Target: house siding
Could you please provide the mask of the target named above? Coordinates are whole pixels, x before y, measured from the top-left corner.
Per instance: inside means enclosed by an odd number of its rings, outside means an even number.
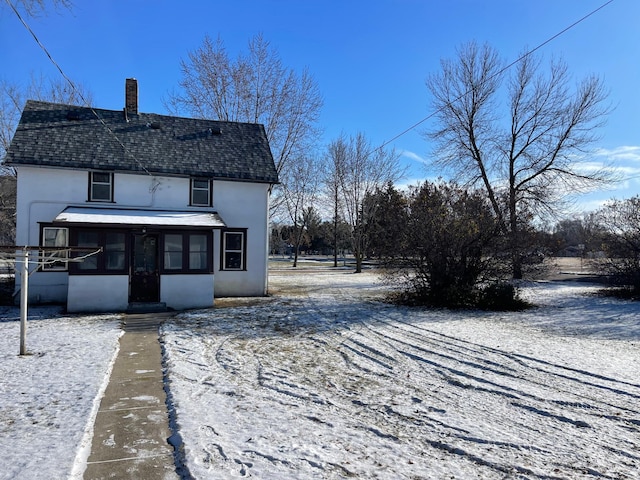
[[[160,289],[161,295],[161,301],[172,307],[179,310],[190,308],[204,308],[211,307],[214,302],[214,274],[197,274],[195,275],[166,275],[162,276]]]
[[[246,270],[236,271],[231,270],[227,271],[222,269],[221,258],[219,251],[221,246],[221,231],[214,232],[214,244],[216,248],[214,259],[215,270],[217,278],[216,285],[216,296],[263,296],[267,294],[268,240],[268,208],[255,208],[255,205],[268,205],[269,192],[268,185],[262,184],[237,184],[233,182],[214,182],[214,204],[227,225],[229,229],[240,228],[247,228],[246,235]]]
[[[116,311],[123,311],[127,309],[128,303],[129,275],[84,275],[80,276],[68,275],[68,286],[67,309],[70,312],[93,312]]]
[[[166,209],[203,212],[216,211],[229,227],[246,230],[246,269],[239,271],[223,271],[220,264],[221,239],[220,230],[214,230],[212,250],[214,272],[207,274],[166,274],[160,276],[160,301],[175,309],[211,307],[214,302],[214,275],[215,279],[215,296],[259,296],[267,294],[268,236],[268,214],[269,184],[219,180],[213,180],[213,207],[189,207],[190,178],[155,175],[114,173],[114,202],[88,202],[88,171],[71,169],[18,165],[16,169],[18,173],[16,245],[40,245],[40,226],[49,224],[68,206],[88,206],[101,208]],[[29,301],[33,303],[53,302],[66,304],[69,312],[92,311],[124,311],[128,305],[129,289],[129,275],[76,275],[65,272],[36,272],[29,280]],[[16,278],[18,289],[21,279]]]

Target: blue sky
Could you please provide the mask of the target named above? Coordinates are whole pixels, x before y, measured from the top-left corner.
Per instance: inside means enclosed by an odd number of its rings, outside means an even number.
[[[432,113],[425,78],[439,69],[440,59],[453,57],[457,46],[470,40],[493,45],[507,61],[515,60],[525,47],[534,48],[604,4],[608,0],[348,0],[238,0],[234,1],[116,0],[75,0],[75,9],[28,20],[29,25],[69,77],[84,84],[93,93],[94,103],[99,108],[120,109],[124,106],[124,78],[138,78],[141,112],[166,113],[161,99],[178,86],[180,60],[200,46],[205,35],[222,38],[231,56],[246,51],[248,40],[260,32],[279,53],[284,65],[299,71],[306,67],[317,82],[325,102],[321,118],[325,144],[341,134],[365,133],[375,147],[390,140]],[[601,76],[610,92],[610,100],[614,107],[597,145],[598,153],[589,161],[615,163],[625,180],[610,189],[579,198],[582,209],[590,210],[608,198],[625,198],[640,194],[640,32],[640,3],[636,0],[614,0],[598,12],[549,43],[539,51],[545,58],[562,57],[577,80],[592,73]],[[0,4],[0,78],[27,83],[31,72],[55,78],[60,74],[5,3]],[[409,167],[408,184],[438,174],[428,170],[431,146],[422,135],[429,121],[394,140],[389,146],[403,153],[403,162]]]

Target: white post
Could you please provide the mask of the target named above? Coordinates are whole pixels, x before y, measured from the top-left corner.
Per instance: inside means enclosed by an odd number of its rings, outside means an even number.
[[[29,252],[26,248],[23,252],[21,274],[21,289],[20,312],[20,355],[27,355],[26,346],[27,313],[28,309],[28,280],[29,274],[28,270],[29,258]]]

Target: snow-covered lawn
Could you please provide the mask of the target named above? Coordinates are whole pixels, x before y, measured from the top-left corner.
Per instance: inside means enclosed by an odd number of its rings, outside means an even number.
[[[26,342],[27,350],[31,355],[19,356],[20,338],[19,309],[11,307],[0,307],[0,479],[69,479],[75,464],[81,465],[88,450],[92,423],[118,347],[118,339],[121,333],[117,315],[84,316],[63,316],[58,307],[30,308]]]
[[[275,294],[272,298],[219,301],[217,309],[184,313],[162,328],[171,394],[184,447],[186,465],[195,479],[223,479],[246,477],[265,479],[358,478],[407,479],[482,479],[638,478],[640,470],[640,305],[592,296],[595,287],[568,283],[533,284],[523,294],[542,307],[520,313],[449,312],[395,307],[378,301],[382,290],[373,274],[354,274],[326,269],[322,274],[312,270],[271,272],[271,287]]]
[[[282,269],[271,273],[272,298],[219,300],[215,309],[181,313],[162,329],[170,393],[189,471],[197,479],[227,479],[245,476],[262,479],[360,478],[407,479],[546,479],[565,478],[624,479],[640,477],[640,304],[590,296],[597,287],[567,283],[537,283],[524,288],[524,294],[541,307],[517,314],[434,311],[394,307],[379,301],[383,290],[373,273],[357,275],[341,270],[318,267],[295,271]],[[64,479],[83,468],[94,415],[118,348],[119,316],[64,316],[58,308],[30,308],[27,346],[32,355],[19,357],[19,310],[0,307],[0,479]]]

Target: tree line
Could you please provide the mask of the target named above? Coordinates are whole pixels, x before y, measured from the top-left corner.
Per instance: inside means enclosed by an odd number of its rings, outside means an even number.
[[[454,307],[518,308],[523,307],[513,283],[510,237],[505,234],[484,192],[467,188],[455,183],[441,180],[399,190],[390,182],[366,196],[361,211],[362,257],[384,269],[391,284],[402,286],[397,298],[406,303]],[[551,226],[529,224],[520,228],[520,267],[525,278],[534,278],[544,275],[550,267],[542,261],[547,257],[568,256],[580,258],[586,267],[606,276],[611,284],[620,288],[616,291],[636,298],[640,293],[640,196],[629,199],[611,201],[600,209],[575,218],[561,220]],[[304,213],[305,219],[297,224],[278,224],[272,228],[271,249],[273,254],[295,256],[296,250],[312,255],[331,255],[351,253],[353,226],[340,218],[337,234],[332,221],[322,219],[316,208],[310,206]]]

